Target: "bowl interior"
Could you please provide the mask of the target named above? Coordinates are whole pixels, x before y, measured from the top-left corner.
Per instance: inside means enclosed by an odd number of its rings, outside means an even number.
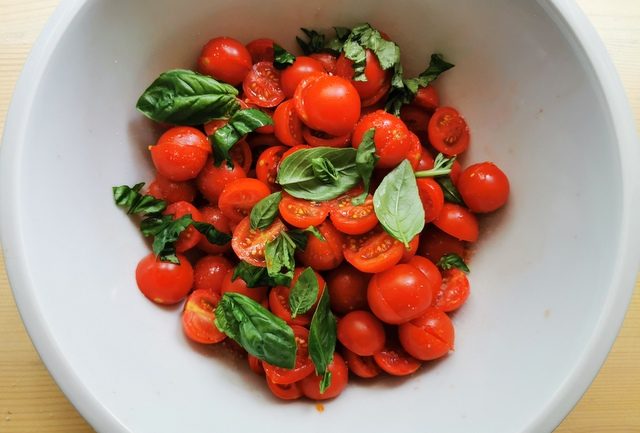
[[[95,1],[84,4],[54,47],[37,87],[19,160],[16,186],[22,199],[16,210],[36,305],[60,355],[93,397],[121,424],[134,433],[259,429],[263,432],[322,431],[337,425],[361,431],[383,431],[520,432],[530,427],[578,364],[598,321],[607,295],[619,241],[622,204],[619,151],[603,95],[588,61],[553,9],[542,2],[498,0],[492,2],[454,1],[445,2],[405,1],[391,7],[381,0],[358,2],[252,1],[157,0],[151,8],[146,2]],[[472,295],[467,305],[454,316],[457,349],[444,361],[427,364],[412,378],[354,382],[338,400],[327,403],[322,414],[309,402],[282,403],[273,399],[261,379],[224,351],[189,344],[181,332],[178,308],[160,308],[146,300],[136,288],[133,269],[148,249],[133,221],[112,204],[110,186],[151,179],[147,147],[159,132],[134,109],[138,95],[160,72],[174,67],[193,68],[200,48],[211,36],[228,35],[245,42],[258,37],[272,37],[293,51],[298,27],[328,29],[334,25],[349,26],[366,20],[389,34],[401,46],[405,68],[411,73],[421,72],[432,52],[441,52],[457,66],[436,83],[444,103],[454,105],[466,116],[472,132],[472,147],[462,163],[493,160],[511,177],[512,194],[508,208],[488,218],[471,266]],[[62,385],[76,403],[77,394]]]

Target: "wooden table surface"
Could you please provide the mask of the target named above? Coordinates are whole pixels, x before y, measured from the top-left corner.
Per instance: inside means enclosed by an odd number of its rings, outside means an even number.
[[[11,294],[2,260],[0,260],[0,433],[73,433],[94,431],[86,423],[60,391],[41,362],[24,329]],[[573,411],[557,429],[555,433],[627,433],[640,432],[640,280],[623,326],[605,365],[588,391]],[[640,127],[640,0],[577,0],[602,37],[618,69],[635,113],[636,122]],[[30,48],[59,0],[0,0],[0,133],[3,128],[6,111],[16,81]]]

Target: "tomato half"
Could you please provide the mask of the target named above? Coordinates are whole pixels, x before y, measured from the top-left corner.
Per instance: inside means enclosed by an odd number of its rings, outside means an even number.
[[[343,264],[329,273],[327,277],[327,286],[329,290],[331,309],[338,314],[344,314],[356,310],[363,310],[368,308],[367,297],[367,288],[371,275],[359,271],[346,263]]]
[[[251,56],[252,62],[256,63],[264,61],[269,62],[274,62],[274,40],[269,38],[259,38],[253,40],[246,45],[246,47]]]
[[[159,174],[158,174],[154,180],[149,184],[148,193],[158,199],[165,200],[168,204],[180,201],[192,202],[194,200],[196,193],[196,187],[189,181],[178,182],[172,181]]]
[[[461,174],[457,184],[458,189],[465,203],[471,211],[479,213],[485,213],[495,211],[504,205],[507,201],[510,187],[507,175],[494,164],[490,162],[484,162],[469,166]]]
[[[302,123],[297,114],[295,109],[293,100],[287,100],[280,104],[276,109],[273,116],[274,126],[274,133],[277,139],[286,145],[291,147],[303,144]]]
[[[186,215],[191,215],[193,221],[202,221],[203,218],[199,211],[192,204],[185,201],[181,201],[170,204],[163,212],[164,215],[172,215],[174,219],[178,219]],[[184,252],[196,246],[202,238],[201,233],[192,225],[190,225],[180,233],[176,242],[175,246],[176,252]]]
[[[230,269],[225,275],[222,281],[220,292],[223,295],[228,292],[242,294],[254,300],[259,303],[263,302],[266,298],[267,294],[267,287],[248,287],[243,279],[239,277],[233,280],[234,269]]]
[[[344,347],[360,356],[370,356],[384,348],[385,344],[385,331],[381,321],[369,312],[360,310],[350,312],[340,319],[337,326],[337,338]]]
[[[263,61],[254,64],[251,69],[242,82],[244,94],[247,101],[259,107],[263,107],[268,108],[276,106],[284,100],[285,96],[280,84],[280,73],[271,62]]]
[[[352,138],[352,146],[355,148],[359,147],[365,133],[371,128],[375,128],[374,139],[376,150],[376,154],[379,158],[376,166],[380,168],[393,168],[405,159],[407,154],[409,153],[414,143],[411,133],[401,120],[395,116],[384,111],[379,110],[365,116],[359,121],[354,130]]]
[[[344,252],[345,259],[358,270],[369,273],[377,273],[391,268],[399,262],[403,256],[404,248],[402,244],[380,228],[378,228],[365,234],[358,236],[349,236],[346,241]]]
[[[438,94],[436,90],[432,85],[428,85],[419,89],[413,101],[413,104],[430,111],[437,109],[440,103]]]
[[[231,223],[237,223],[250,214],[252,208],[261,200],[266,197],[271,193],[270,189],[263,183],[257,179],[249,178],[237,179],[227,184],[220,195],[218,203],[220,209]]]
[[[410,355],[403,349],[398,346],[394,345],[385,348],[373,356],[375,362],[381,369],[389,374],[396,376],[404,376],[412,374],[420,368],[421,362]]]
[[[376,227],[378,220],[373,207],[373,198],[372,194],[368,194],[363,204],[358,205],[354,205],[352,200],[362,194],[363,190],[360,186],[337,198],[331,204],[330,217],[331,221],[336,228],[343,233],[353,235],[358,235],[366,233]]]
[[[189,339],[202,344],[211,344],[220,342],[226,338],[226,335],[219,330],[215,324],[215,309],[219,301],[219,295],[207,290],[195,290],[188,297],[184,307],[181,319],[183,330]]]
[[[240,165],[235,163],[231,169],[225,162],[216,167],[212,159],[209,159],[196,179],[196,184],[198,189],[202,194],[211,204],[216,205],[220,195],[226,185],[233,180],[246,177],[246,173]]]
[[[322,132],[313,130],[305,126],[303,126],[302,132],[304,141],[312,147],[334,147],[339,148],[346,147],[349,143],[351,138],[351,134],[335,137]]]
[[[274,366],[266,362],[262,362],[267,377],[272,383],[285,385],[295,383],[311,374],[314,370],[314,365],[308,353],[308,344],[309,332],[305,327],[294,325],[290,326],[293,330],[297,348],[296,353],[296,359],[294,368],[290,369]]]
[[[301,383],[295,383],[283,385],[274,383],[267,377],[266,379],[268,387],[273,394],[277,397],[284,400],[294,400],[299,398],[303,396],[302,388],[301,387]]]
[[[318,226],[326,219],[329,211],[328,205],[324,202],[317,202],[296,198],[284,192],[283,191],[281,200],[279,204],[279,211],[282,218],[289,224],[295,227],[302,228],[306,228],[310,226]]]
[[[283,146],[272,146],[263,151],[257,161],[256,166],[256,174],[257,178],[271,189],[271,191],[276,191],[280,189],[279,185],[276,184],[278,165],[288,147]]]
[[[216,230],[230,235],[232,231],[230,226],[230,222],[220,209],[212,206],[204,206],[199,209],[201,216],[201,221],[212,225]],[[202,236],[198,244],[198,248],[210,254],[221,254],[231,250],[231,245],[230,241],[223,245],[219,245],[209,242],[205,236]]]
[[[428,223],[436,219],[441,212],[444,205],[444,194],[439,184],[433,178],[418,178],[416,181],[420,198],[425,214],[425,222]]]
[[[246,217],[236,226],[233,232],[232,247],[239,259],[255,266],[266,267],[264,252],[266,243],[276,238],[282,231],[286,230],[286,228],[280,219],[276,218],[268,228],[262,230],[258,229],[251,229],[250,224],[249,217]]]
[[[400,325],[398,331],[398,336],[403,348],[412,356],[418,359],[425,361],[439,358],[447,354],[454,347],[454,328],[450,319],[445,313],[434,307],[429,307],[421,316],[407,323]]]
[[[244,171],[247,172],[250,170],[252,163],[252,155],[251,150],[245,139],[240,139],[229,151],[229,155],[234,163],[241,165]]]
[[[378,376],[382,371],[379,366],[375,362],[373,356],[361,356],[356,354],[345,348],[342,352],[344,358],[349,370],[357,376],[363,378],[372,378]]]
[[[431,145],[438,151],[448,156],[454,156],[462,153],[468,149],[470,138],[468,125],[462,116],[454,108],[448,107],[440,107],[434,113],[429,122],[428,129],[428,135]]]
[[[193,269],[187,258],[180,254],[176,254],[180,264],[161,261],[152,253],[143,258],[138,264],[136,270],[136,281],[139,289],[146,297],[154,302],[168,305],[180,302],[190,291],[193,285]]]
[[[454,268],[443,272],[442,282],[439,289],[434,295],[432,305],[441,311],[448,312],[454,311],[460,308],[468,299],[470,292],[470,286],[467,277],[463,271]]]
[[[303,379],[300,383],[304,395],[309,398],[315,400],[324,400],[336,397],[344,390],[348,382],[348,369],[342,357],[338,353],[334,353],[332,362],[328,365],[328,371],[331,372],[331,383],[324,393],[320,393],[320,383],[323,377],[312,374]]]
[[[464,207],[451,203],[445,203],[439,215],[433,222],[436,227],[448,234],[458,239],[465,241],[473,242],[477,241],[479,233],[478,221],[476,217]]]
[[[251,68],[252,60],[250,53],[244,45],[235,39],[227,37],[219,37],[211,40],[205,44],[198,59],[198,71],[224,82],[235,86],[241,83]]]
[[[211,153],[211,147],[207,137],[200,130],[190,127],[185,127],[181,126],[172,128],[163,133],[155,145],[150,147],[151,157],[154,165],[159,174],[172,181],[179,182],[195,178],[205,165],[209,154]]]
[[[418,253],[435,263],[437,263],[443,255],[450,253],[454,253],[464,258],[465,254],[465,246],[463,242],[451,236],[432,226],[425,228],[421,236],[421,241]]]
[[[316,270],[330,270],[341,264],[344,258],[343,251],[344,237],[328,220],[316,227],[326,240],[322,241],[311,234],[308,235],[308,241],[304,251],[297,253],[297,258],[306,266],[310,266]]]
[[[320,73],[324,74],[325,70],[323,64],[311,57],[303,56],[297,56],[292,65],[288,66],[282,71],[280,76],[282,88],[286,98],[292,98],[297,87],[302,80],[310,76]]]
[[[194,290],[205,290],[220,295],[223,281],[226,275],[233,267],[233,266],[229,260],[222,256],[216,255],[207,255],[198,260],[194,267]]]
[[[277,316],[289,324],[292,325],[308,326],[311,321],[313,313],[313,309],[303,314],[299,314],[294,318],[292,318],[290,307],[289,308],[290,287],[284,286],[274,286],[269,293],[269,303],[271,311]]]

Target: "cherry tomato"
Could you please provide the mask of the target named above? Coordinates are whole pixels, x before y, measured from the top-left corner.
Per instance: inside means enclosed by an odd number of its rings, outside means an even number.
[[[303,379],[300,383],[303,393],[307,397],[313,400],[324,400],[336,397],[344,390],[348,382],[348,370],[346,364],[343,359],[338,353],[334,353],[333,359],[328,367],[328,371],[331,372],[331,383],[324,393],[320,393],[320,383],[323,377],[312,374]]]
[[[316,227],[326,240],[322,241],[311,234],[308,235],[308,241],[305,250],[298,253],[298,259],[306,266],[310,266],[316,270],[329,270],[338,266],[344,259],[343,251],[344,237],[328,220]]]
[[[304,125],[302,131],[304,141],[312,147],[335,147],[339,148],[346,147],[349,143],[351,138],[351,134],[347,134],[342,136],[334,137],[324,133],[320,131],[316,131],[309,128]]]
[[[312,75],[319,73],[325,74],[325,70],[323,64],[317,60],[313,58],[305,56],[297,56],[293,64],[282,70],[280,78],[285,97],[292,98],[299,83],[304,79]]]
[[[239,277],[232,281],[234,270],[230,269],[225,275],[222,282],[220,291],[221,295],[228,292],[239,293],[252,299],[259,303],[263,302],[266,298],[267,294],[267,287],[248,287],[243,279]]]
[[[274,40],[269,38],[259,38],[254,40],[253,40],[246,45],[246,47],[251,56],[252,62],[256,63],[264,61],[269,62],[274,62]]]
[[[268,228],[262,230],[258,229],[251,229],[250,224],[249,217],[245,217],[235,228],[233,232],[232,247],[239,259],[255,266],[266,267],[264,252],[266,243],[276,238],[280,233],[286,229],[284,225],[280,219],[276,218]]]
[[[360,101],[357,91],[349,81],[341,77],[328,75],[317,75],[301,82],[297,88],[294,97],[296,114],[310,128],[335,136],[341,136],[351,133],[360,116]]]
[[[449,312],[457,310],[465,303],[469,296],[470,292],[470,287],[468,279],[463,271],[454,268],[443,272],[442,282],[438,291],[435,292],[432,304],[435,308],[445,312]]]
[[[465,241],[473,242],[477,241],[479,233],[479,229],[477,220],[475,216],[463,207],[452,203],[445,203],[439,215],[433,222],[436,227],[448,234],[458,239]]]
[[[231,168],[225,163],[221,163],[218,167],[214,164],[213,160],[209,159],[196,179],[196,184],[199,190],[202,194],[211,204],[216,205],[220,195],[226,185],[233,180],[247,177],[246,173],[240,165],[236,164]]]
[[[198,260],[194,267],[194,290],[205,290],[220,295],[223,280],[226,275],[233,267],[233,266],[229,260],[222,256],[216,255],[207,255]]]
[[[425,222],[428,223],[436,219],[442,210],[444,203],[444,194],[439,184],[433,178],[418,178],[416,181],[420,198],[425,214]]]
[[[385,323],[394,324],[399,324],[407,322],[421,315],[431,305],[432,295],[438,288],[421,272],[413,266],[406,264],[399,264],[383,272],[375,274],[369,282],[367,296],[369,305],[374,314]]]
[[[438,151],[448,156],[454,156],[463,153],[468,147],[470,139],[469,129],[465,120],[456,110],[450,107],[440,107],[435,111],[428,124],[428,135],[431,145]]]
[[[361,356],[370,356],[384,348],[385,342],[385,331],[382,322],[369,312],[365,311],[352,311],[344,316],[338,323],[337,328],[337,338],[344,347],[353,352]]]
[[[434,159],[431,155],[428,150],[421,146],[421,153],[419,161],[415,171],[419,171],[428,170],[434,167]],[[454,165],[456,161],[455,160]]]
[[[404,376],[412,374],[420,368],[421,362],[405,352],[405,350],[398,346],[395,345],[387,347],[373,356],[375,362],[381,369],[389,374],[396,376]]]
[[[195,186],[190,181],[178,182],[172,181],[158,174],[149,186],[148,193],[158,199],[163,200],[170,204],[175,202],[182,201],[192,202],[195,198],[196,190]]]
[[[287,100],[279,105],[276,109],[273,116],[274,126],[274,131],[276,138],[284,144],[292,147],[303,143],[302,127],[302,123],[295,111],[294,102],[293,100]]]
[[[288,149],[283,155],[281,161],[285,159],[289,156],[297,151],[305,149],[310,149],[311,147],[312,146],[304,145],[297,145]]]
[[[366,233],[373,229],[379,223],[373,207],[373,196],[368,194],[363,204],[358,205],[354,205],[352,200],[362,194],[363,189],[357,187],[351,191],[335,199],[332,203],[330,213],[330,217],[331,221],[336,228],[343,233],[353,235],[358,235]]]
[[[403,251],[403,255],[399,263],[406,263],[410,261],[416,254],[419,246],[420,240],[419,235],[416,235],[409,243],[409,248],[405,247]]]
[[[272,289],[269,295],[270,306],[273,313],[291,325],[298,325],[305,326],[310,323],[315,309],[315,305],[307,312],[303,314],[299,314],[293,319],[289,304],[289,300],[290,292],[298,280],[299,276],[303,272],[305,268],[299,267],[294,270],[294,276],[289,286],[277,286]],[[314,271],[317,281],[319,290],[316,299],[316,304],[320,299],[326,286],[326,283],[322,276]]]
[[[245,97],[248,102],[257,106],[267,108],[274,107],[284,100],[285,95],[280,85],[280,72],[275,68],[271,62],[263,61],[254,64],[242,83]]]
[[[455,253],[462,257],[465,257],[465,247],[462,241],[451,236],[434,227],[429,227],[421,234],[421,241],[419,250],[419,254],[427,258],[436,264],[444,254]]]
[[[432,299],[432,305],[435,300],[436,295],[441,288],[442,282],[442,276],[437,266],[427,258],[420,256],[415,256],[406,263],[413,266],[421,272],[431,283],[431,287],[435,288]]]
[[[286,193],[282,193],[282,198],[279,204],[279,211],[282,218],[289,224],[295,227],[302,228],[306,228],[310,226],[318,226],[326,219],[329,211],[328,205],[324,202],[317,202],[296,198]]]
[[[178,219],[186,215],[190,215],[194,221],[202,221],[203,219],[198,209],[188,202],[181,201],[169,205],[163,212],[164,215],[173,215],[174,219]],[[202,237],[201,233],[192,225],[189,225],[185,230],[180,233],[175,245],[176,252],[184,252],[192,248],[198,244]]]
[[[367,49],[366,54],[364,73],[366,81],[358,81],[354,80],[354,74],[353,61],[346,58],[344,52],[339,56],[336,66],[336,74],[351,81],[363,101],[367,100],[368,102],[365,106],[374,104],[385,95],[380,93],[381,89],[389,89],[391,74],[391,70],[387,71],[383,70],[377,57],[371,50]]]
[[[228,119],[213,119],[203,125],[204,130],[206,135],[209,136],[213,135],[217,130],[224,126],[228,123]],[[242,100],[238,99],[237,100],[241,107],[242,110],[248,108]]]
[[[425,110],[419,107],[411,105],[403,105],[400,111],[400,119],[405,123],[409,130],[417,134],[422,135],[427,132],[427,128],[431,115]]]
[[[357,376],[363,378],[372,378],[378,376],[382,371],[379,366],[375,362],[373,356],[361,356],[356,354],[345,348],[342,352],[349,370]]]
[[[365,133],[371,128],[375,128],[374,139],[376,150],[376,154],[379,158],[376,167],[383,168],[393,168],[405,159],[407,154],[409,153],[414,143],[409,131],[402,121],[394,115],[379,110],[363,117],[357,124],[353,133],[352,142],[352,146],[355,148],[359,147]]]
[[[211,40],[205,44],[198,60],[198,71],[203,74],[209,75],[216,79],[235,86],[241,83],[249,71],[252,63],[251,56],[248,50],[237,40],[227,37],[219,37]]]
[[[420,360],[426,361],[436,359],[446,355],[449,351],[453,349],[454,341],[454,328],[450,319],[445,313],[434,307],[429,307],[421,316],[406,323],[400,325],[398,331],[398,336],[403,348],[412,356]]]
[[[172,181],[179,182],[195,178],[202,169],[207,161],[207,157],[211,152],[211,147],[207,138],[204,134],[197,129],[190,127],[173,127],[165,132],[158,140],[155,146],[150,147],[152,161],[159,174]]]
[[[279,185],[276,184],[278,165],[288,147],[282,146],[274,146],[266,149],[260,156],[256,164],[256,175],[258,179],[269,187],[272,191],[276,191],[280,189]]]
[[[169,305],[180,302],[191,290],[193,283],[193,269],[187,258],[180,254],[176,254],[180,264],[176,264],[169,262],[161,261],[155,257],[153,253],[144,257],[137,266],[136,271],[136,281],[139,289],[146,297],[156,303]]]
[[[390,269],[400,261],[404,252],[404,246],[380,228],[378,228],[365,234],[358,236],[348,236],[344,251],[345,259],[358,270],[369,273],[375,273]]]
[[[256,357],[250,354],[248,354],[247,359],[250,369],[256,374],[260,376],[264,376],[265,374],[263,366],[262,361]]]
[[[243,178],[234,180],[227,184],[220,195],[218,203],[221,210],[231,223],[238,223],[249,214],[251,210],[259,201],[268,196],[271,192],[269,188],[259,180],[251,178]]]
[[[303,396],[302,388],[300,383],[295,383],[283,385],[273,383],[268,377],[266,379],[268,387],[273,394],[277,397],[284,400],[294,400],[299,398]]]
[[[199,343],[208,344],[218,343],[225,339],[226,335],[219,330],[214,323],[215,319],[215,308],[220,300],[219,295],[207,290],[195,290],[189,296],[185,304],[181,319],[183,330],[189,339]]]
[[[439,97],[436,89],[431,85],[426,86],[419,89],[413,101],[413,104],[430,111],[436,110],[439,105]]]
[[[331,271],[328,275],[327,280],[331,309],[339,314],[344,314],[356,310],[368,309],[367,296],[367,289],[370,278],[370,274],[366,274],[357,270],[348,264],[344,263],[341,266]]]
[[[235,144],[229,151],[229,155],[234,163],[235,164],[239,164],[243,169],[246,173],[250,170],[252,162],[252,155],[251,150],[247,142],[243,139]]]
[[[409,161],[411,166],[414,171],[417,169],[419,164],[422,157],[422,145],[417,135],[410,131],[409,132],[409,138],[411,142],[410,150],[409,151],[405,158]]]
[[[449,176],[454,184],[456,187],[460,176],[462,172],[462,168],[459,162],[456,159],[453,164]]]
[[[229,222],[220,209],[212,206],[204,206],[199,209],[201,215],[202,221],[212,225],[216,230],[224,233],[231,234],[231,230]],[[205,236],[202,236],[197,246],[202,250],[210,254],[221,254],[231,250],[231,243],[229,242],[223,245],[214,244],[209,242]]]
[[[472,212],[483,213],[495,211],[504,205],[508,199],[509,191],[509,182],[507,176],[494,164],[490,162],[485,162],[476,164],[470,166],[463,171],[457,183],[458,189],[465,203]]]
[[[294,337],[297,345],[296,358],[294,369],[288,369],[275,366],[263,361],[263,366],[267,377],[275,384],[281,384],[285,385],[297,382],[311,374],[314,370],[314,365],[308,353],[308,345],[309,331],[304,327],[293,325]]]
[[[323,65],[324,69],[327,73],[335,75],[337,59],[335,56],[329,53],[324,53],[314,53],[309,56],[318,61]]]

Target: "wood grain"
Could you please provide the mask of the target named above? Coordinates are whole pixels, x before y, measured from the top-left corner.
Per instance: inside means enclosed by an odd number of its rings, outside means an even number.
[[[0,433],[81,433],[93,431],[64,397],[45,369],[26,334],[13,300],[5,272],[0,259],[0,369]],[[607,361],[589,390],[571,413],[557,429],[555,433],[640,433],[640,283],[638,283],[622,329]],[[640,0],[577,0],[580,5],[593,22],[608,48],[620,74],[635,113],[637,125],[640,125]],[[0,133],[3,128],[7,106],[17,78],[32,44],[55,7],[57,0],[0,0]]]

